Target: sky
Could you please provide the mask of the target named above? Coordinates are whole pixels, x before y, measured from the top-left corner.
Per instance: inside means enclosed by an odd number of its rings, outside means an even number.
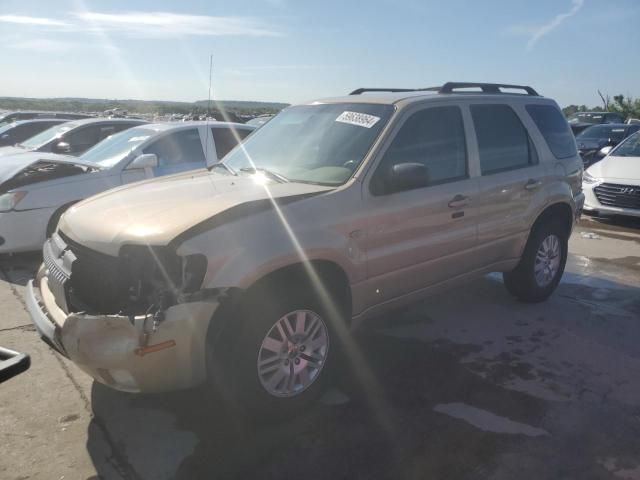
[[[597,92],[640,96],[640,0],[370,0],[366,1],[248,0],[221,1],[213,0],[0,0],[0,96],[49,97],[75,97],[191,101],[208,98],[210,58],[213,54],[212,96],[218,100],[255,100],[294,103],[344,94],[358,87],[428,87],[451,81],[480,81],[530,85],[562,105],[583,104],[594,106],[601,103]]]

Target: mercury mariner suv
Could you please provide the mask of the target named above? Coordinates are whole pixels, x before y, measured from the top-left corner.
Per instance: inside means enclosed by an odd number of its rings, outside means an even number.
[[[490,84],[449,83],[430,89],[359,89],[346,96],[288,107],[211,168],[121,187],[74,204],[61,218],[56,231],[44,246],[44,263],[28,287],[27,304],[36,327],[43,339],[99,382],[127,392],[157,392],[189,387],[206,382],[252,412],[277,415],[301,409],[320,394],[336,362],[356,362],[355,348],[347,332],[366,320],[488,272],[502,272],[507,290],[523,302],[540,302],[554,291],[564,272],[569,234],[583,204],[582,165],[571,130],[556,103],[537,94],[531,87]]]

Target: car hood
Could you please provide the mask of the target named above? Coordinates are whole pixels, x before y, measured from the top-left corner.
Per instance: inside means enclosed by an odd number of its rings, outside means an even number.
[[[229,176],[202,170],[195,172],[165,177],[117,188],[90,198],[71,207],[60,220],[60,230],[71,239],[90,249],[116,257],[122,245],[128,244],[167,245],[179,235],[195,225],[210,219],[234,207],[255,202],[291,200],[326,191],[332,190],[332,187],[295,183],[275,183],[256,176]]]
[[[21,152],[13,155],[8,155],[0,159],[0,189],[7,190],[15,187],[8,186],[9,181],[14,181],[16,177],[39,164],[50,167],[46,175],[31,175],[29,180],[19,182],[20,185],[26,185],[37,182],[47,180],[54,177],[59,178],[67,175],[55,166],[74,166],[83,167],[82,171],[99,169],[98,165],[88,162],[84,162],[75,157],[39,152],[24,152],[24,150],[18,150]],[[71,174],[72,170],[70,168],[66,173]]]
[[[26,149],[18,147],[12,146],[3,146],[5,147],[0,147],[0,156],[4,157],[4,156],[17,154],[21,153],[25,153],[31,151]]]
[[[640,185],[640,157],[621,157],[609,155],[597,163],[588,168],[587,171],[590,175],[596,178],[601,178],[606,182],[625,184]]]

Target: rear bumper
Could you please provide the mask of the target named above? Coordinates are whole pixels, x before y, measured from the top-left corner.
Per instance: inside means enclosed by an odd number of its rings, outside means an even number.
[[[46,270],[41,268],[36,278],[28,284],[26,302],[33,324],[43,340],[99,382],[119,390],[134,392],[158,392],[188,388],[202,383],[206,377],[206,340],[209,323],[219,304],[215,298],[206,300],[174,305],[165,311],[163,321],[154,328],[152,316],[93,315],[80,313],[65,314],[57,304],[47,282]]]

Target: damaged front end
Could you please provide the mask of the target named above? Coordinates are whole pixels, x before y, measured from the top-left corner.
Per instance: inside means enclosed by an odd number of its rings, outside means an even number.
[[[45,339],[97,380],[120,390],[135,391],[164,391],[197,385],[206,378],[205,357],[206,339],[209,322],[225,295],[224,291],[200,291],[206,268],[206,258],[199,256],[180,257],[168,249],[142,246],[124,246],[117,258],[84,248],[58,232],[45,244],[43,255],[45,262],[33,284],[29,285],[27,302],[34,324]]]

